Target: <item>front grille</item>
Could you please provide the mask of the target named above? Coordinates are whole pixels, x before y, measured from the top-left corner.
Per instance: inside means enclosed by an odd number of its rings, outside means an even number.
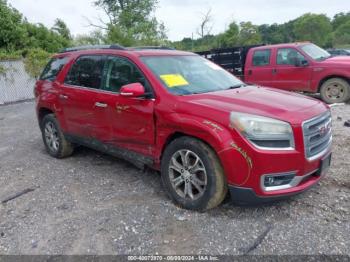
[[[309,160],[317,158],[321,154],[328,149],[331,144],[332,140],[332,127],[331,129],[332,124],[331,113],[328,111],[327,113],[307,121],[303,123],[303,130],[304,140],[305,152],[306,156]]]

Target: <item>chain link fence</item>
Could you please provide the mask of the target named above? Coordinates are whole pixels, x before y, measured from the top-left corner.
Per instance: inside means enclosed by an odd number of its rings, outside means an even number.
[[[24,64],[22,60],[13,60],[9,61],[0,61],[0,104],[10,103],[34,98],[33,90],[35,83],[35,79],[29,76],[25,70]]]

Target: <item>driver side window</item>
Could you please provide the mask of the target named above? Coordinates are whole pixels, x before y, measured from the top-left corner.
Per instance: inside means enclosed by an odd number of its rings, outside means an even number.
[[[105,70],[106,74],[103,87],[103,90],[110,91],[117,93],[119,93],[122,86],[135,83],[141,83],[144,87],[146,92],[150,92],[150,86],[148,82],[142,73],[133,63],[128,60],[124,58],[118,57],[109,57]]]
[[[306,60],[304,56],[299,52],[295,49],[291,48],[281,48],[283,49],[278,49],[277,56],[277,65],[293,65],[293,67],[296,63],[296,61],[301,61]]]

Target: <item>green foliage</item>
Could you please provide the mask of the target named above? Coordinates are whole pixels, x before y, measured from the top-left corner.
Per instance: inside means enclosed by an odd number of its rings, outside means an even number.
[[[48,52],[56,52],[61,49],[70,45],[70,33],[68,28],[62,20],[57,19],[55,25],[51,30],[41,24],[32,24],[25,20],[19,12],[8,4],[6,0],[0,0],[0,49],[4,52],[10,53],[14,51],[31,48],[40,48],[45,50]]]
[[[350,20],[345,23],[339,26],[335,32],[334,33],[333,40],[333,44],[336,46],[342,46],[349,45],[350,43]]]
[[[222,34],[218,35],[217,42],[216,46],[217,45],[219,47],[228,47],[232,46],[233,43],[237,43],[238,42],[240,30],[239,27],[236,22],[231,22],[227,30]]]
[[[12,53],[6,52],[0,52],[0,61],[7,60],[17,60],[22,58],[23,52],[22,50],[18,50],[20,51],[10,52]]]
[[[25,28],[23,24],[23,18],[21,14],[14,8],[8,4],[6,0],[0,0],[0,49],[8,51],[12,51],[20,49],[24,47],[26,36],[26,32]]]
[[[94,45],[100,45],[106,43],[106,40],[102,31],[100,30],[95,30],[87,34],[77,35],[73,40],[73,45],[75,46]]]
[[[332,24],[334,32],[336,30],[342,25],[350,21],[350,12],[346,13],[341,12],[341,13],[336,14],[333,19]]]
[[[250,22],[244,22],[239,25],[233,21],[229,26],[227,30],[219,34],[210,36],[210,42],[205,42],[202,38],[197,39],[185,38],[181,41],[173,43],[173,46],[182,50],[191,50],[195,51],[238,46],[242,45],[263,44],[269,44],[288,43],[300,41],[309,41],[326,48],[334,46],[350,46],[350,30],[349,26],[350,20],[350,12],[346,13],[340,13],[334,16],[332,20],[322,14],[306,14],[294,20],[281,24],[265,24],[257,26]]]
[[[325,15],[310,14],[310,13],[302,16],[297,19],[294,23],[294,31],[297,41],[310,41],[318,45],[323,46],[329,46],[331,41],[331,37],[332,27],[330,19]]]
[[[63,37],[59,34],[49,29],[43,25],[41,24],[35,24],[27,23],[25,24],[28,36],[27,39],[27,45],[25,45],[29,48],[39,48],[51,53],[57,52],[58,51],[63,48],[68,47],[70,44],[70,40],[67,39]]]
[[[250,22],[241,22],[240,25],[239,39],[238,42],[241,45],[252,45],[261,43],[261,36],[259,31],[258,26],[254,25]]]
[[[69,29],[65,22],[61,19],[57,18],[55,21],[55,23],[51,30],[54,32],[55,32],[68,41],[71,41],[72,39],[72,37]]]
[[[4,66],[0,65],[0,77],[2,77],[6,76],[7,70]]]
[[[107,42],[119,43],[126,46],[135,45],[155,45],[162,44],[167,38],[164,24],[158,22],[156,18],[153,15],[157,5],[157,0],[145,0],[141,1],[137,0],[97,0],[95,5],[103,9],[110,20],[105,24],[101,26],[96,26],[107,30],[106,38],[105,36]]]
[[[38,49],[29,49],[24,60],[25,69],[28,74],[32,77],[36,79],[40,76],[41,72],[48,62],[51,56],[51,54],[41,49],[36,48]]]

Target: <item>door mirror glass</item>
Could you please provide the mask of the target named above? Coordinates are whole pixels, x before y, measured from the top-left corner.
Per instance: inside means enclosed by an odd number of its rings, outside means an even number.
[[[295,61],[295,66],[298,67],[305,67],[309,65],[308,61],[306,59],[302,59],[296,58]]]
[[[309,65],[309,63],[306,59],[302,59],[304,60],[301,60],[301,66],[305,67]]]
[[[126,85],[125,85],[121,87],[120,91],[120,95],[126,97],[130,97],[132,98],[145,96],[145,89],[143,85],[139,83],[134,83]]]

